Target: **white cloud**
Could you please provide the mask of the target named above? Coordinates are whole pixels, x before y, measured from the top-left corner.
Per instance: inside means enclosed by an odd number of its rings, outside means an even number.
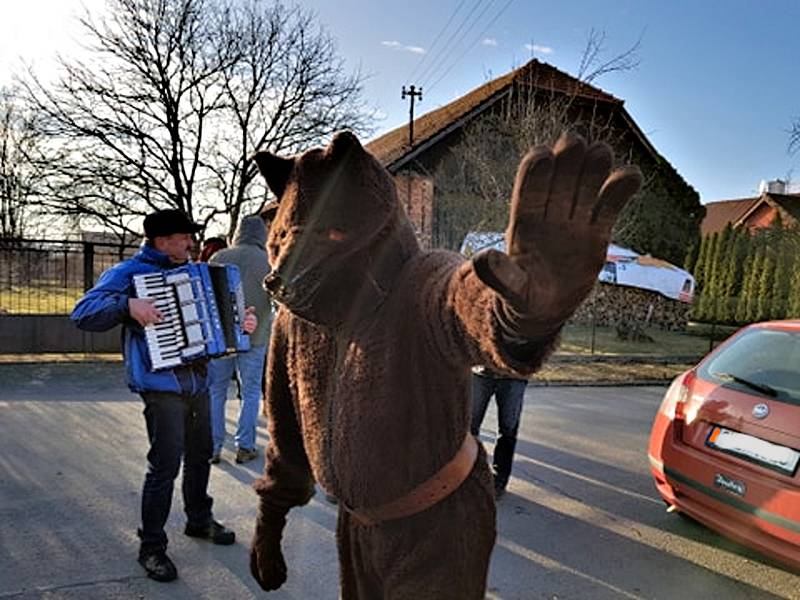
[[[484,38],[481,42],[482,45],[486,46],[490,46],[494,47],[498,46],[498,41],[494,38]]]
[[[547,46],[543,46],[535,44],[531,44],[527,43],[529,44],[525,44],[525,49],[532,52],[540,54],[548,55],[554,53],[554,48]]]
[[[380,45],[396,50],[400,50],[410,52],[416,54],[423,54],[427,51],[424,48],[419,46],[405,45],[397,41],[382,41]]]
[[[60,0],[56,2],[3,2],[0,23],[0,86],[11,84],[12,72],[23,73],[26,64],[33,65],[37,74],[46,81],[57,76],[57,66],[54,59],[57,51],[68,57],[85,57],[86,53],[81,44],[87,43],[84,30],[76,18],[84,14],[84,7],[96,15],[104,12],[106,0]]]

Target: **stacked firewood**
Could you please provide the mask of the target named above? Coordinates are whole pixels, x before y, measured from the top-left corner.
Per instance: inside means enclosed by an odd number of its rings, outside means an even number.
[[[630,332],[632,336],[648,327],[669,331],[681,331],[685,330],[691,305],[668,298],[656,292],[641,289],[598,282],[591,294],[569,322],[576,325],[592,325],[593,319],[597,326],[618,328],[623,336]]]

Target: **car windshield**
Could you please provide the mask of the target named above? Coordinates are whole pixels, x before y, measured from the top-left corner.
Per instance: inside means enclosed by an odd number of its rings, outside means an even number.
[[[702,365],[698,372],[700,377],[742,390],[750,393],[754,392],[769,397],[793,403],[800,403],[800,334],[788,331],[760,328],[754,328],[741,333],[709,360]]]

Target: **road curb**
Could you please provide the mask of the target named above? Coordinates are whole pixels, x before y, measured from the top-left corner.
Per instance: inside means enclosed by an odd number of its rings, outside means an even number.
[[[646,380],[601,381],[530,381],[528,385],[534,387],[636,387],[659,386],[665,386],[669,384],[672,379],[650,379]]]
[[[600,380],[581,381],[567,380],[541,380],[533,379],[527,385],[535,387],[634,387],[661,386],[669,384],[671,377],[662,379]],[[60,357],[44,356],[40,358],[33,356],[15,359],[4,359],[0,354],[0,367],[13,366],[56,364],[73,365],[99,365],[122,364],[121,357],[111,357],[103,359],[95,357]]]

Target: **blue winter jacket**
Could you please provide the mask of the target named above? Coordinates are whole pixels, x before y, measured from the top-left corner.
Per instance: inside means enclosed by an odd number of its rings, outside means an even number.
[[[206,361],[201,359],[175,368],[152,372],[143,327],[129,315],[128,300],[134,296],[133,275],[163,271],[180,266],[170,262],[169,257],[147,244],[143,244],[140,249],[133,257],[115,265],[103,273],[94,287],[78,301],[71,314],[71,318],[80,329],[91,331],[105,331],[119,324],[123,324],[123,352],[128,386],[134,393],[151,392],[170,392],[189,395],[205,393],[208,387]]]

